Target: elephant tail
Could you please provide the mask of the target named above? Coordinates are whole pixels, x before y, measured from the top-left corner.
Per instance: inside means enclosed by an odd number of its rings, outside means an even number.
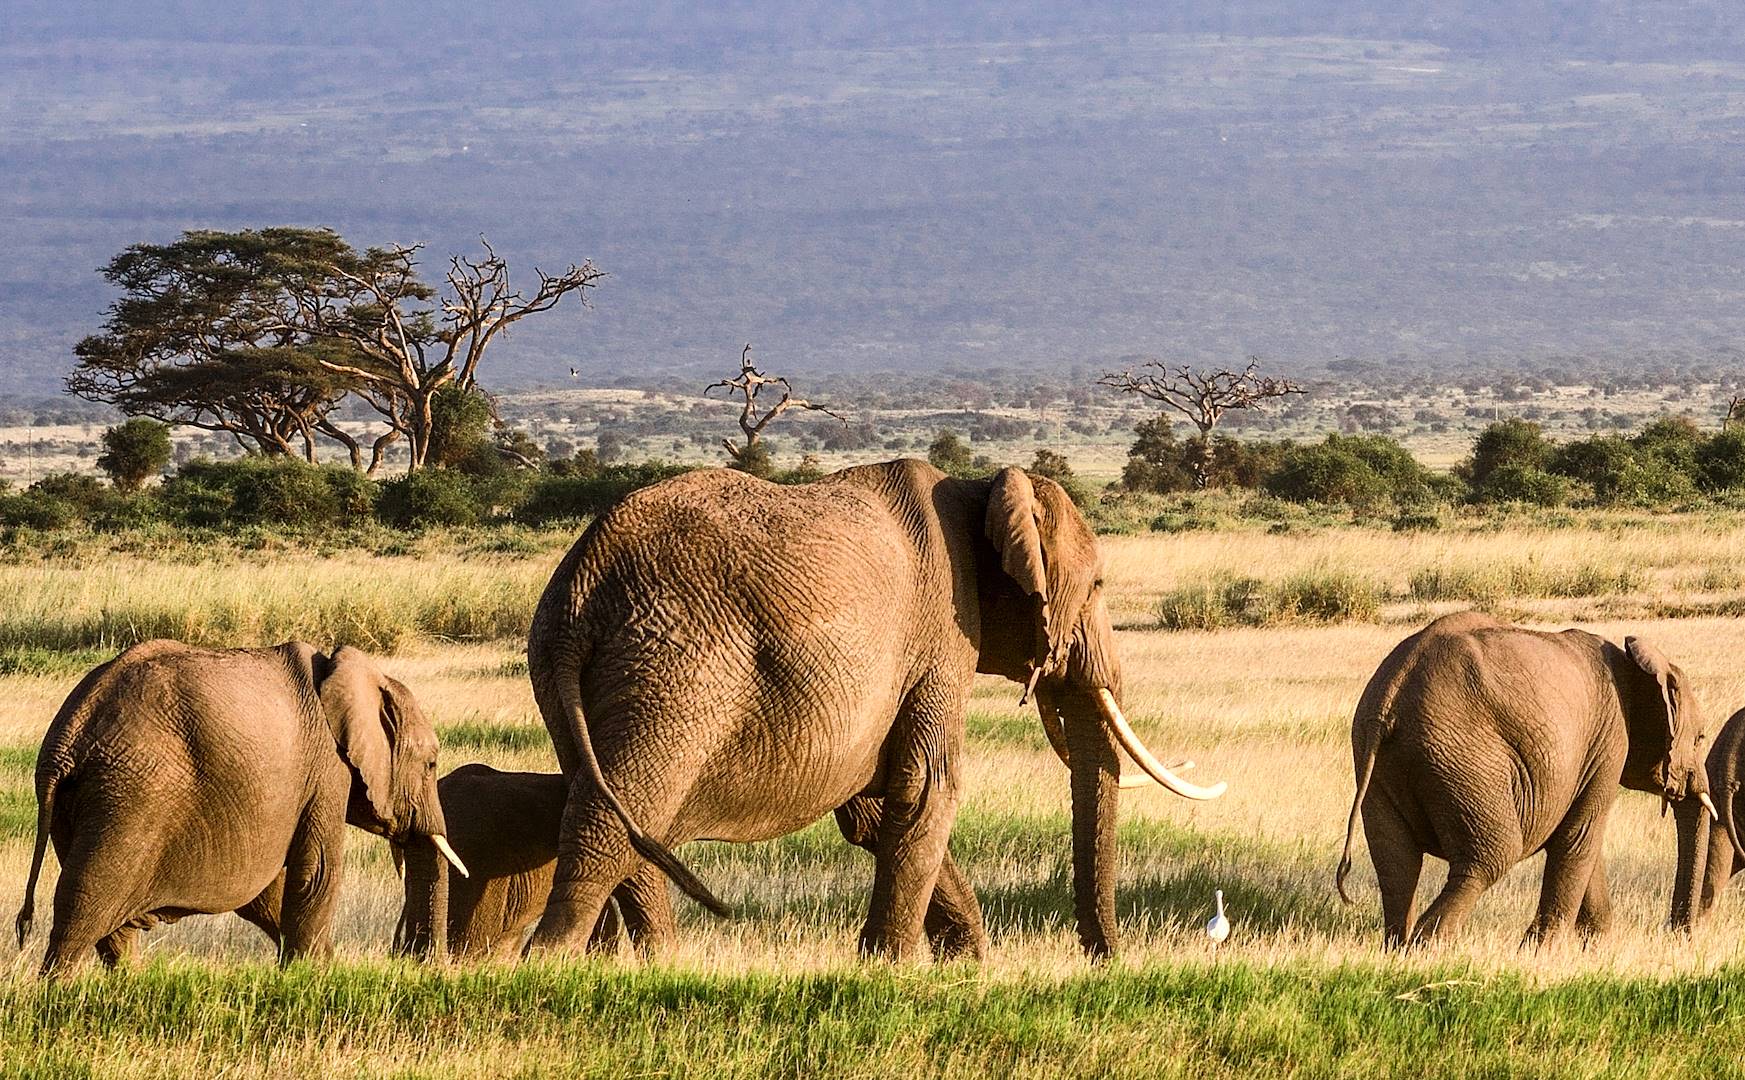
[[[1364,799],[1372,777],[1376,758],[1385,731],[1378,725],[1362,725],[1367,745],[1363,749],[1362,763],[1358,775],[1356,790],[1348,819],[1343,852],[1336,871],[1335,884],[1341,900],[1348,905],[1354,902],[1346,889],[1346,879],[1353,865],[1352,854],[1353,841]]]
[[[572,658],[559,665],[556,681],[564,712],[575,735],[581,767],[625,827],[633,849],[658,868],[695,901],[717,916],[729,917],[732,910],[666,847],[643,832],[607,783],[591,742],[591,737],[580,699],[580,664],[578,659]]]
[[[38,805],[37,828],[33,855],[25,886],[23,902],[16,919],[16,930],[19,947],[23,948],[34,919],[35,893],[49,837],[55,791],[62,777],[53,773],[37,773],[36,778],[36,790]]]

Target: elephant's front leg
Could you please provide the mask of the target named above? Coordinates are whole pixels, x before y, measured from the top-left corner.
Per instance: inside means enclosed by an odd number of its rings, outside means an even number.
[[[279,921],[281,964],[303,957],[328,958],[332,954],[331,925],[338,898],[344,862],[345,826],[343,815],[312,810],[305,815],[293,838],[285,865],[282,907]]]
[[[861,953],[900,961],[912,958],[920,944],[924,920],[944,858],[959,799],[956,764],[961,758],[962,694],[953,694],[949,702],[928,701],[912,693],[910,706],[899,719],[887,769],[883,817],[879,829],[875,875],[868,918],[860,939]]]
[[[1604,858],[1602,854],[1595,856],[1586,890],[1577,915],[1576,926],[1578,932],[1584,941],[1604,935],[1611,929],[1613,916]]]
[[[964,958],[980,960],[985,956],[986,939],[981,912],[972,886],[947,849],[924,918],[925,934],[936,959],[947,960]],[[869,796],[858,796],[837,809],[835,816],[843,836],[849,843],[877,854],[877,843],[883,817],[882,800]]]

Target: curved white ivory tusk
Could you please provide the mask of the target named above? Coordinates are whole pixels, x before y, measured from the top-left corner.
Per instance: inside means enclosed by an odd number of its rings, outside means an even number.
[[[449,844],[444,835],[436,834],[431,837],[432,843],[462,877],[470,877],[469,872],[460,858]]]
[[[1149,787],[1157,783],[1151,776],[1142,771],[1137,773],[1124,773],[1119,780],[1119,789],[1128,790]],[[1180,759],[1166,766],[1172,771],[1183,771],[1193,768],[1195,764],[1191,759]]]
[[[1710,816],[1712,821],[1719,821],[1719,813],[1707,792],[1698,792],[1697,797]]]
[[[1221,781],[1209,787],[1202,787],[1183,780],[1172,772],[1152,755],[1128,724],[1112,694],[1107,688],[1099,688],[1098,695],[1104,719],[1124,750],[1156,781],[1182,797],[1203,801],[1218,798],[1227,791],[1227,784]]]
[[[404,868],[405,856],[403,848],[398,843],[390,843],[391,853],[393,864],[398,878],[404,878]]]

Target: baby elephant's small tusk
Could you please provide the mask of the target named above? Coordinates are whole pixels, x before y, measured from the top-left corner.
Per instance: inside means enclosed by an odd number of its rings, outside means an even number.
[[[1719,821],[1719,814],[1708,793],[1706,792],[1698,792],[1697,797],[1710,816],[1712,821]]]
[[[448,843],[445,836],[437,834],[431,837],[431,841],[438,850],[452,865],[457,872],[463,877],[470,877],[469,872],[460,858]]]

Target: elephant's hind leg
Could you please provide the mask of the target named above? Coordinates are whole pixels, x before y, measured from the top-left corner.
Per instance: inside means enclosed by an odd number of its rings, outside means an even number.
[[[632,848],[625,827],[584,774],[577,773],[563,814],[558,855],[550,893],[542,915],[525,949],[526,954],[575,952],[587,947],[610,894],[639,868],[643,860]],[[646,830],[648,818],[638,818]]]
[[[1365,800],[1362,818],[1366,841],[1377,878],[1383,910],[1385,947],[1400,948],[1408,941],[1413,928],[1413,911],[1424,855],[1410,829],[1391,804],[1373,797]]]
[[[1458,932],[1465,924],[1480,897],[1501,877],[1505,868],[1475,862],[1451,860],[1448,878],[1441,892],[1426,909],[1411,932],[1410,941],[1415,944],[1446,937]]]
[[[1601,936],[1610,931],[1613,915],[1603,855],[1595,859],[1586,890],[1576,920],[1577,931],[1585,941]]]
[[[671,948],[676,935],[676,922],[672,905],[670,888],[664,874],[651,863],[645,864],[616,890],[623,919],[625,932],[638,953],[644,956],[654,955]]]

